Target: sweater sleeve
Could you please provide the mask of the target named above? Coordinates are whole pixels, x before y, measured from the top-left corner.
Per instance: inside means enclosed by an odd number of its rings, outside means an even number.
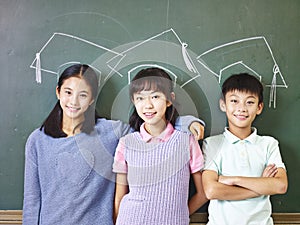
[[[189,129],[190,125],[194,122],[198,122],[204,126],[206,126],[205,125],[204,121],[203,121],[198,118],[197,118],[193,116],[188,115],[184,116],[181,116],[177,117],[174,128],[177,130],[179,130],[187,133],[191,133]]]
[[[113,121],[115,120],[111,120],[112,124],[112,128],[114,131],[116,135],[119,139],[127,134],[132,133],[134,130],[129,126],[130,125],[119,120]]]
[[[23,212],[23,225],[38,225],[39,223],[40,212],[41,200],[41,196],[39,179],[38,172],[37,158],[35,140],[31,135],[26,142],[25,151],[25,162],[24,185],[24,189]]]

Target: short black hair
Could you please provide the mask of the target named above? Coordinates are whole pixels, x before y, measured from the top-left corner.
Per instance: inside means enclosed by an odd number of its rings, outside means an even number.
[[[242,73],[238,74],[234,74],[225,80],[222,86],[222,91],[223,97],[225,100],[225,96],[228,92],[238,90],[236,91],[248,92],[257,95],[259,99],[259,103],[263,103],[263,86],[261,82],[254,76],[247,73]]]

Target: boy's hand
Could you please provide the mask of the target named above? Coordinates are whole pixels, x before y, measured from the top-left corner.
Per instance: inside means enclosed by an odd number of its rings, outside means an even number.
[[[277,174],[278,170],[275,164],[271,164],[267,166],[266,167],[263,172],[261,176],[262,177],[273,177]]]
[[[201,123],[194,121],[196,122],[192,122],[189,128],[190,131],[194,136],[196,140],[200,140],[204,138],[204,127]]]
[[[233,176],[224,176],[220,175],[218,179],[218,183],[219,182],[223,184],[230,185],[236,185],[234,184],[235,182],[235,177]]]

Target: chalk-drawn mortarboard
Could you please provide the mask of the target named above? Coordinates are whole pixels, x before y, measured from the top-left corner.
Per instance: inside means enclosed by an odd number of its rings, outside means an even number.
[[[259,36],[255,37],[251,37],[238,40],[223,44],[208,50],[204,52],[197,57],[199,63],[205,67],[217,77],[220,84],[223,77],[223,72],[231,68],[239,66],[243,68],[242,71],[248,70],[252,74],[258,77],[262,82],[268,84],[265,86],[270,87],[270,93],[269,106],[270,108],[273,102],[273,107],[276,108],[276,87],[282,87],[286,88],[288,87],[280,70],[269,44],[264,36]],[[278,82],[277,76],[280,78]]]
[[[112,57],[120,54],[103,46],[80,37],[64,33],[54,33],[46,42],[37,53],[30,67],[36,70],[36,83],[42,83],[42,72],[58,76],[64,69],[72,64],[78,63],[87,64],[94,68],[101,76],[101,70],[98,66],[94,66],[93,63],[99,56],[105,53],[110,53]]]

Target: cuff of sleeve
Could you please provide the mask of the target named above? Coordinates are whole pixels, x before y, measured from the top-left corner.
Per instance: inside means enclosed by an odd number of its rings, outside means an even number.
[[[113,167],[113,172],[116,173],[127,173],[127,165],[123,163],[119,162],[114,162]]]

